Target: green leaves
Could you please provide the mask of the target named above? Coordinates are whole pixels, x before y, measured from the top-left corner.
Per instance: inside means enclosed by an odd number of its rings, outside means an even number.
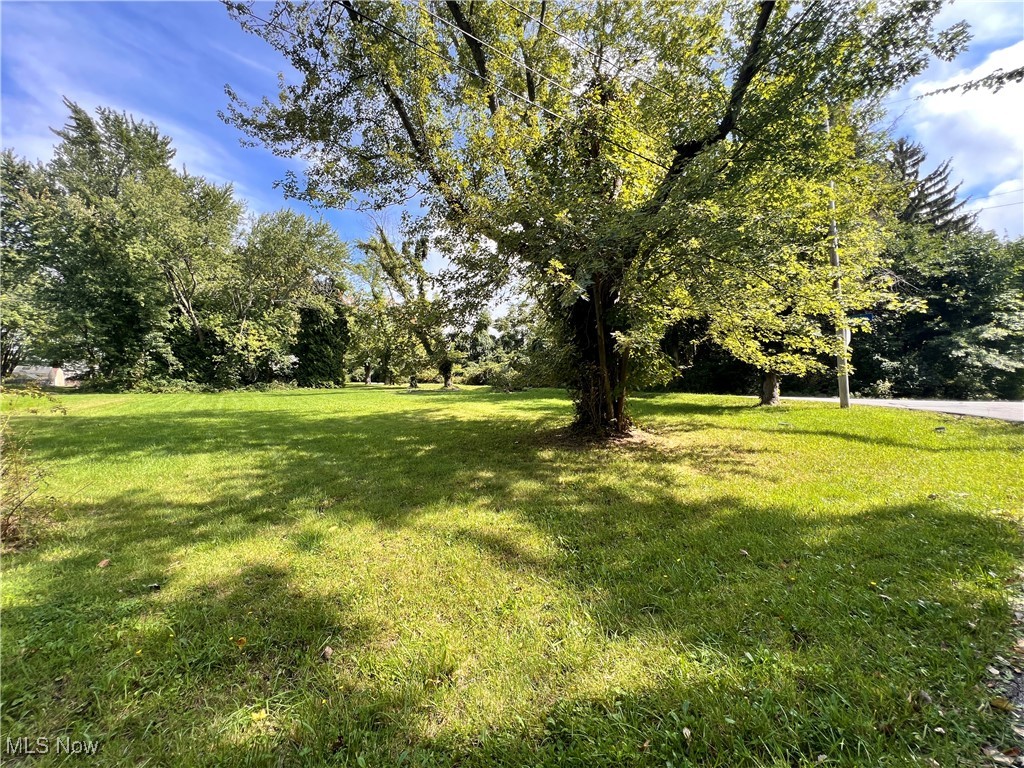
[[[631,1],[583,7],[565,3],[353,3],[336,6],[276,4],[266,23],[248,8],[231,7],[232,16],[283,54],[299,72],[302,84],[284,86],[278,100],[251,107],[234,99],[227,119],[277,153],[311,160],[305,180],[288,179],[289,194],[332,206],[363,193],[377,209],[416,197],[425,211],[422,229],[440,233],[450,259],[476,296],[519,279],[578,352],[579,392],[621,431],[626,393],[635,380],[667,372],[656,341],[683,312],[717,313],[720,338],[745,356],[787,355],[787,368],[803,367],[829,343],[824,328],[879,297],[885,288],[873,276],[881,229],[873,220],[882,191],[853,104],[883,94],[921,71],[931,55],[951,56],[963,46],[962,29],[940,34],[933,27],[937,2],[890,9],[848,0],[835,4],[688,4]],[[842,275],[820,261],[827,250],[829,179],[836,184],[835,204],[843,240]],[[838,277],[847,285],[842,295],[828,288]],[[830,114],[837,127],[825,138],[823,125]]]
[[[235,199],[231,185],[218,185],[170,167],[170,139],[128,115],[100,108],[95,118],[69,101],[71,115],[51,165],[33,168],[6,152],[3,158],[3,242],[5,325],[0,341],[5,372],[24,358],[84,367],[89,374],[130,386],[148,377],[176,377],[223,386],[290,377],[300,307],[317,307],[329,313],[347,287],[348,250],[330,226],[290,211],[261,215],[242,227],[243,204]]]

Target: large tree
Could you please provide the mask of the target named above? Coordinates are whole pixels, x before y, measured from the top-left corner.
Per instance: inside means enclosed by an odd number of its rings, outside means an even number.
[[[227,275],[220,289],[218,302],[208,315],[222,351],[219,357],[221,383],[230,385],[263,382],[289,376],[293,366],[293,351],[300,325],[300,308],[316,307],[334,318],[340,310],[337,306],[338,296],[347,290],[348,248],[329,224],[290,210],[281,210],[254,217],[248,224],[232,253]]]
[[[709,232],[717,252],[743,254],[721,222],[721,192],[737,188],[772,165],[769,189],[791,179],[820,181],[841,171],[844,158],[807,163],[808,152],[819,145],[822,124],[834,107],[882,94],[923,70],[931,53],[950,58],[966,41],[963,26],[939,34],[932,28],[938,1],[880,7],[855,2],[792,4],[766,0],[753,9],[744,3],[598,2],[592,6],[552,2],[340,2],[276,5],[264,11],[253,3],[227,2],[232,16],[283,54],[300,77],[282,87],[279,99],[249,106],[232,91],[228,119],[282,155],[301,155],[310,162],[306,177],[288,176],[287,192],[329,207],[345,204],[361,193],[376,208],[419,196],[439,244],[447,246],[473,292],[519,275],[556,325],[571,354],[579,427],[602,434],[628,430],[628,389],[649,373],[662,332],[692,297],[677,276],[718,267],[708,260]]]
[[[902,298],[900,311],[883,308],[875,310],[871,332],[855,347],[853,360],[861,388],[887,396],[965,399],[1024,398],[1024,239],[1004,243],[992,233],[975,229],[962,234],[942,235],[926,227],[910,227],[901,234],[893,264]]]
[[[212,184],[201,177],[160,167],[127,184],[124,192],[125,206],[135,222],[138,233],[133,247],[155,267],[163,278],[175,323],[170,335],[178,341],[172,346],[178,354],[173,367],[182,369],[186,375],[194,375],[203,365],[183,354],[185,348],[196,347],[201,357],[206,351],[209,331],[203,314],[216,302],[216,295],[230,275],[236,236],[244,206],[234,199],[232,186]]]
[[[44,169],[16,156],[12,151],[4,151],[0,157],[0,300],[2,304],[2,324],[0,328],[0,376],[9,376],[17,365],[49,354],[42,341],[54,333],[47,313],[41,308],[39,293],[42,277],[38,268],[39,251],[46,246],[43,234],[42,207],[38,202],[52,193]]]
[[[397,321],[421,346],[429,363],[437,367],[445,389],[453,388],[453,374],[458,351],[454,349],[446,329],[450,316],[449,308],[443,298],[431,290],[431,279],[426,267],[428,241],[424,236],[404,243],[401,248],[396,247],[383,228],[378,226],[375,236],[359,244],[367,260],[378,268],[377,274],[386,286],[392,300],[388,308]],[[412,366],[409,370],[411,389],[417,386],[418,367]]]
[[[55,361],[83,361],[98,376],[134,382],[147,373],[155,360],[166,357],[165,332],[170,322],[166,283],[156,263],[139,246],[144,228],[127,204],[128,189],[151,173],[168,172],[174,152],[168,139],[153,124],[139,121],[127,114],[100,107],[94,116],[71,101],[64,101],[70,112],[67,124],[55,133],[61,139],[46,170],[52,190],[36,198],[36,234],[41,245],[36,249],[34,266],[40,278],[39,305],[60,333],[46,345]]]
[[[241,220],[243,209],[229,185],[219,185],[171,167],[172,142],[153,125],[102,107],[93,115],[67,101],[70,114],[51,164],[34,166],[5,151],[2,161],[2,243],[4,323],[0,336],[3,370],[6,374],[22,359],[85,366],[102,379],[130,386],[149,376],[172,377],[225,386],[290,377],[301,310],[307,310],[309,328],[317,311],[325,322],[337,320],[339,297],[347,288],[348,249],[328,224],[288,210]],[[315,364],[306,348],[304,364]]]

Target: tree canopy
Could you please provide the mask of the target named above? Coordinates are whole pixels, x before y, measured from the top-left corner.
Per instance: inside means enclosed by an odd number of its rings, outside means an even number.
[[[231,90],[227,119],[281,155],[306,157],[309,172],[283,180],[290,195],[332,207],[356,201],[378,208],[416,197],[427,212],[419,230],[433,233],[433,244],[449,252],[470,292],[496,287],[518,276],[551,319],[571,353],[579,427],[602,434],[628,429],[627,399],[630,386],[659,372],[658,341],[673,317],[703,300],[693,274],[751,274],[751,265],[771,280],[792,273],[795,261],[776,254],[801,251],[807,269],[836,278],[825,259],[829,231],[816,216],[814,233],[730,226],[748,201],[737,190],[756,190],[763,199],[778,196],[800,209],[828,210],[821,187],[833,178],[856,188],[856,149],[838,132],[823,134],[829,116],[837,126],[856,123],[855,103],[883,94],[923,70],[930,56],[953,57],[967,40],[962,24],[940,32],[933,25],[939,2],[879,7],[859,3],[759,4],[648,2],[599,2],[592,6],[548,2],[434,3],[340,1],[322,4],[227,3],[232,16],[279,51],[299,74],[298,82],[284,82],[278,98],[250,106]],[[843,232],[858,231],[861,221],[840,222]],[[871,205],[853,206],[859,216]]]
[[[23,360],[85,366],[85,375],[128,386],[144,380],[174,378],[207,385],[230,386],[292,377],[301,311],[319,312],[327,328],[341,316],[339,297],[347,288],[348,249],[329,225],[288,210],[247,218],[231,187],[174,169],[171,140],[150,123],[101,107],[94,116],[68,100],[69,120],[61,130],[53,160],[44,166],[30,164],[5,151],[2,161],[4,327],[0,340],[5,375]]]

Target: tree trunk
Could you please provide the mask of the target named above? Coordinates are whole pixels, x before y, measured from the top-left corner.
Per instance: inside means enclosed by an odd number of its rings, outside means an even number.
[[[760,405],[765,406],[775,406],[780,405],[781,401],[780,396],[780,385],[781,377],[776,373],[772,371],[765,371],[763,375],[760,399]]]
[[[566,320],[567,340],[573,349],[575,358],[574,374],[570,386],[576,406],[575,430],[587,435],[599,437],[628,434],[631,424],[627,406],[628,395],[626,358],[616,346],[613,331],[615,326],[613,312],[617,291],[611,287],[612,283],[605,275],[604,279],[596,280],[590,295],[577,299],[569,310]]]
[[[453,389],[453,368],[454,366],[453,361],[446,357],[447,358],[442,359],[438,367],[443,379],[443,389]]]
[[[412,389],[418,388],[418,380],[416,374],[411,374],[409,378],[409,388]]]
[[[363,365],[364,373],[364,383],[369,386],[372,382],[371,375],[372,377],[372,369],[371,364],[368,362]]]
[[[0,340],[0,375],[6,377],[12,374],[14,370],[21,362],[22,357],[20,344],[12,343],[8,343]]]

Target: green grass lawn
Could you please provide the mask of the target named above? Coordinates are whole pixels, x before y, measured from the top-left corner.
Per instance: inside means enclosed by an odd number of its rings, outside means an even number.
[[[946,766],[980,763],[982,745],[1008,743],[1006,715],[991,708],[985,667],[1012,644],[1007,590],[1024,550],[1018,527],[1024,494],[1024,429],[999,423],[911,412],[805,403],[777,409],[752,409],[752,399],[677,395],[642,396],[634,404],[645,437],[604,447],[567,444],[556,431],[571,417],[569,401],[556,390],[507,395],[469,388],[456,393],[353,387],[346,390],[186,395],[66,395],[67,415],[17,412],[12,420],[48,478],[42,493],[56,498],[58,522],[33,549],[4,557],[2,596],[2,736],[98,738],[100,765],[399,765]],[[51,765],[66,759],[50,753],[32,764]]]

